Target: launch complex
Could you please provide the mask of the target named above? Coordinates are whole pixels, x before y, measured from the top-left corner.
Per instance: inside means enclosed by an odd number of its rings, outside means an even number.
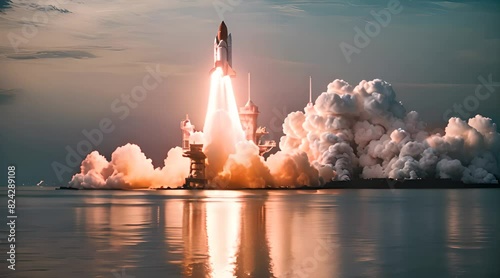
[[[206,161],[207,157],[203,151],[204,144],[189,141],[191,136],[197,131],[189,119],[187,114],[186,118],[180,122],[180,128],[182,132],[182,142],[183,156],[190,158],[190,165],[189,174],[185,181],[184,188],[205,188],[208,182],[206,175]],[[273,140],[266,140],[262,139],[268,134],[266,127],[258,126],[258,117],[260,113],[258,106],[253,103],[251,99],[251,77],[249,72],[248,77],[248,99],[245,105],[238,109],[239,120],[246,140],[251,141],[259,147],[259,153],[261,156],[275,148],[277,143]],[[228,32],[226,24],[222,21],[220,25],[214,41],[214,66],[210,73],[211,76],[218,70],[222,70],[222,77],[235,77],[236,73],[232,67],[232,37]]]

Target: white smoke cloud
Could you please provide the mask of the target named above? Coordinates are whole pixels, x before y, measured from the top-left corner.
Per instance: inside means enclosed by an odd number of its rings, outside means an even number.
[[[308,105],[304,110],[290,113],[285,119],[283,125],[284,134],[279,143],[280,150],[265,160],[259,154],[259,148],[251,141],[244,141],[241,127],[234,125],[237,114],[231,85],[221,86],[221,79],[211,90],[224,90],[223,94],[211,91],[211,98],[205,124],[205,133],[197,132],[190,136],[191,143],[205,143],[204,151],[207,155],[209,186],[216,188],[254,188],[294,186],[316,186],[332,181],[339,181],[360,178],[384,178],[403,179],[438,178],[460,180],[466,183],[497,183],[500,176],[500,135],[491,119],[478,115],[466,121],[456,118],[450,119],[442,134],[429,134],[416,111],[406,112],[389,83],[376,79],[372,81],[361,81],[355,88],[342,80],[336,80],[329,84],[326,91],[319,96],[313,105]],[[182,185],[189,170],[189,159],[182,156],[182,149],[177,147],[170,150],[162,168],[155,168],[138,146],[128,144],[116,149],[109,161],[97,152],[93,152],[82,162],[81,173],[75,175],[70,184],[77,187],[96,188],[147,188],[165,186],[176,187]]]
[[[74,187],[83,188],[135,189],[156,187],[172,185],[182,184],[189,171],[189,159],[182,156],[182,149],[177,147],[170,150],[162,168],[154,168],[151,159],[148,159],[138,146],[133,144],[128,144],[117,148],[113,153],[110,162],[96,151],[89,154],[83,161],[81,167],[81,172],[73,176],[70,185]]]
[[[270,155],[266,162],[266,164],[270,171],[273,178],[273,186],[281,187],[290,186],[297,186],[306,185],[315,186],[319,185],[319,171],[309,163],[307,155],[305,152],[299,152],[287,153],[280,151],[275,154]]]
[[[212,182],[212,187],[228,189],[243,188],[262,188],[273,183],[271,174],[269,169],[266,165],[263,157],[260,156],[258,147],[251,141],[242,140],[236,144],[236,151],[232,154],[230,154],[224,164],[222,172],[219,172]]]
[[[346,180],[356,178],[383,178],[406,179],[429,178],[450,178],[469,183],[487,183],[498,182],[499,172],[500,135],[491,119],[478,115],[467,122],[452,117],[446,126],[444,135],[438,134],[429,135],[425,128],[425,123],[419,120],[418,112],[412,111],[407,113],[402,104],[398,101],[391,85],[384,81],[376,79],[372,81],[362,81],[354,88],[342,80],[336,80],[328,85],[328,89],[317,98],[313,107],[306,107],[305,112],[293,112],[285,119],[283,130],[285,134],[280,141],[280,147],[284,152],[303,151],[307,154],[310,164],[319,169],[325,165],[333,170],[332,180]],[[328,170],[321,169],[322,174]],[[330,180],[321,179],[325,182]]]

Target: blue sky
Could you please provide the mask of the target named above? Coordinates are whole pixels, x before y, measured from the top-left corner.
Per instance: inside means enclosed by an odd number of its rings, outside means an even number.
[[[303,109],[308,97],[308,76],[313,75],[315,97],[325,91],[328,83],[338,78],[355,85],[362,80],[381,78],[391,83],[407,110],[417,110],[432,128],[444,125],[443,112],[473,96],[482,76],[500,82],[500,2],[493,1],[400,1],[401,13],[391,15],[391,20],[348,62],[340,47],[341,43],[353,45],[356,31],[376,22],[372,14],[386,10],[390,1],[228,1],[159,1],[72,1],[68,0],[34,1],[0,1],[0,118],[0,146],[1,168],[12,162],[17,165],[20,183],[35,183],[43,179],[51,183],[60,183],[51,166],[53,161],[65,162],[66,146],[74,147],[83,139],[82,130],[97,128],[102,118],[112,118],[115,128],[95,149],[108,156],[116,147],[129,142],[138,144],[157,166],[161,164],[169,148],[180,144],[179,122],[187,112],[199,128],[203,126],[209,84],[208,72],[213,64],[212,55],[213,39],[221,19],[216,7],[227,9],[222,15],[233,35],[233,67],[239,75],[233,82],[239,106],[246,102],[246,72],[252,72],[252,98],[261,110],[260,124],[269,126],[283,120],[284,114]],[[160,67],[164,79],[124,120],[118,119],[110,107],[111,103],[137,86],[148,73],[146,67]],[[478,104],[469,114],[482,114],[499,122],[500,87],[496,84],[489,97]],[[68,181],[72,174],[65,173],[63,182]],[[272,132],[277,141],[280,132]]]

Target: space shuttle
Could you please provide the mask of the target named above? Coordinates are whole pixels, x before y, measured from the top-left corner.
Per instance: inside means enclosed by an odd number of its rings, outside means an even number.
[[[223,76],[228,76],[232,77],[236,76],[236,72],[232,68],[232,41],[231,34],[228,34],[227,25],[222,21],[219,27],[218,32],[215,38],[214,43],[214,68],[210,72],[210,74],[218,68],[222,68]]]

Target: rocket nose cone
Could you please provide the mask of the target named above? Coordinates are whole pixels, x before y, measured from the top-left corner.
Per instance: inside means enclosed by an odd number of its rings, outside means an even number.
[[[218,34],[217,36],[219,41],[224,40],[224,41],[226,40],[228,36],[228,32],[227,27],[224,21],[222,21],[219,27]]]
[[[219,30],[223,29],[227,29],[227,27],[224,21],[223,21],[220,23]]]

